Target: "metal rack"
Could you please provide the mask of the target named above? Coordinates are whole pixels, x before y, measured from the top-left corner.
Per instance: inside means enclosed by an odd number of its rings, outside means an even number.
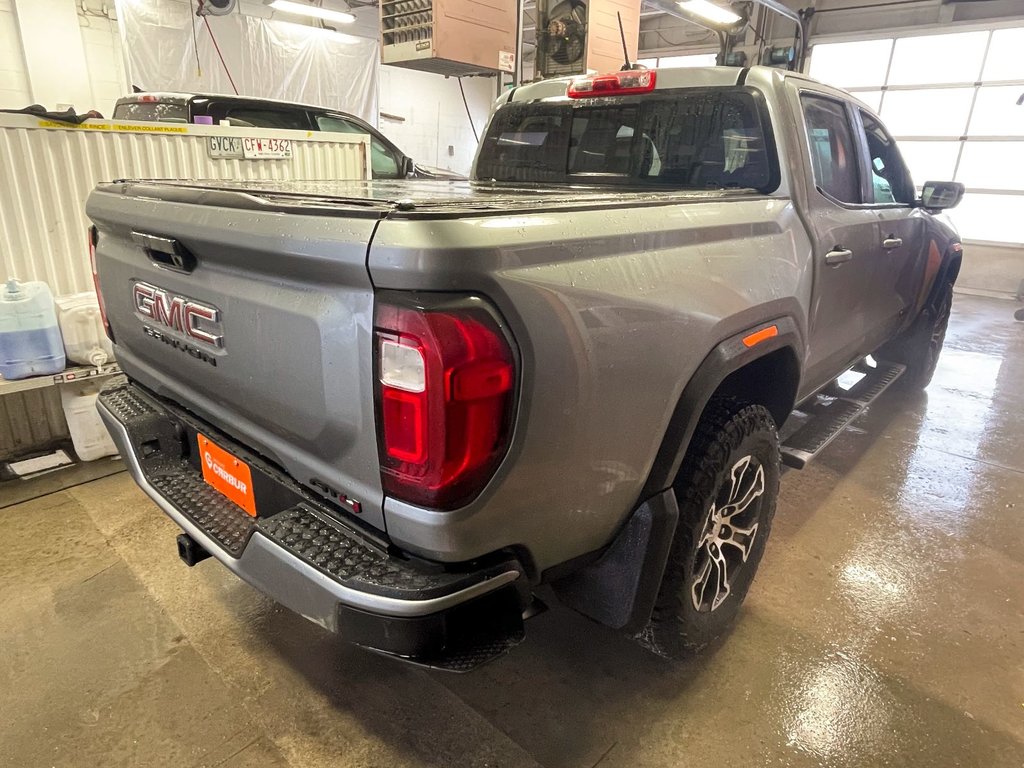
[[[58,374],[34,377],[16,380],[6,380],[0,376],[0,396],[49,387],[58,385],[120,374],[121,370],[115,362],[94,367],[86,366],[68,368]]]

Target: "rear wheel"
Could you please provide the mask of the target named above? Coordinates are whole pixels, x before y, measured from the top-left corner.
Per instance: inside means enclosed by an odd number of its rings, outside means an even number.
[[[908,330],[879,349],[877,355],[881,359],[905,365],[907,369],[896,383],[904,389],[922,389],[928,386],[933,376],[942,350],[950,316],[953,296],[953,283],[943,283],[942,292],[933,305],[923,310],[918,318]]]
[[[652,619],[640,637],[660,653],[676,656],[697,651],[721,635],[732,623],[754,577],[770,531],[778,494],[780,467],[779,441],[774,420],[764,406],[744,404],[729,397],[712,400],[702,417],[674,486],[679,506],[679,521]]]

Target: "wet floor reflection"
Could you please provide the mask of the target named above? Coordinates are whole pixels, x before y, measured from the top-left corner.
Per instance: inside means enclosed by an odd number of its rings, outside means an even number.
[[[862,752],[872,744],[881,742],[889,730],[890,712],[884,689],[871,666],[860,662],[847,652],[835,651],[818,664],[802,672],[803,681],[793,692],[789,703],[792,714],[784,724],[788,744],[826,761]]]
[[[995,416],[993,402],[1002,359],[991,354],[954,349],[944,350],[936,377],[928,392],[927,406],[923,415],[919,439],[908,456],[905,481],[897,493],[897,503],[901,512],[923,522],[940,526],[953,534],[969,524],[976,510],[971,502],[979,475],[977,464],[946,461],[939,451],[962,457],[978,456],[990,430],[990,422]]]
[[[1014,714],[984,700],[991,687],[973,682],[972,676],[1007,683],[997,667],[1016,657],[1003,629],[984,625],[990,620],[1007,621],[1015,633],[1023,633],[1018,586],[1007,595],[995,565],[1022,574],[1022,537],[1013,516],[1024,487],[1024,457],[1021,453],[1024,333],[1016,333],[1011,320],[988,312],[1007,306],[961,298],[934,380],[925,394],[890,393],[830,449],[824,465],[835,468],[835,491],[816,505],[801,534],[819,546],[825,519],[839,526],[835,508],[850,507],[847,524],[832,530],[836,541],[821,548],[839,556],[823,594],[829,604],[823,628],[833,639],[821,653],[795,656],[779,669],[778,685],[785,691],[781,727],[789,746],[826,764],[881,764],[865,758],[891,742],[906,714],[893,712],[900,687],[912,680],[964,718],[973,721],[978,708],[1015,722]],[[1024,686],[1014,678],[1015,697],[1024,699]],[[820,481],[819,469],[811,468],[804,477]],[[797,484],[805,479],[791,474],[785,482]],[[928,735],[938,744],[946,735],[933,732]]]

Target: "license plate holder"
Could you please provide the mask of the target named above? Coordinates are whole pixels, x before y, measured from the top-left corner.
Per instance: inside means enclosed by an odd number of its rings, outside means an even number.
[[[252,474],[249,465],[222,448],[213,441],[201,433],[197,433],[197,441],[203,477],[206,483],[243,509],[249,516],[256,517],[257,513],[252,485]]]

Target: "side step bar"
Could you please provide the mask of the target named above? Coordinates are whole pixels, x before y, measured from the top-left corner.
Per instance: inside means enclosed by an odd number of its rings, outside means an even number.
[[[893,383],[904,373],[905,365],[877,361],[873,367],[863,360],[850,370],[862,374],[863,378],[847,390],[835,384],[818,395],[807,405],[801,407],[799,411],[809,416],[808,420],[784,441],[781,451],[783,463],[791,468],[802,469],[817,456]]]

